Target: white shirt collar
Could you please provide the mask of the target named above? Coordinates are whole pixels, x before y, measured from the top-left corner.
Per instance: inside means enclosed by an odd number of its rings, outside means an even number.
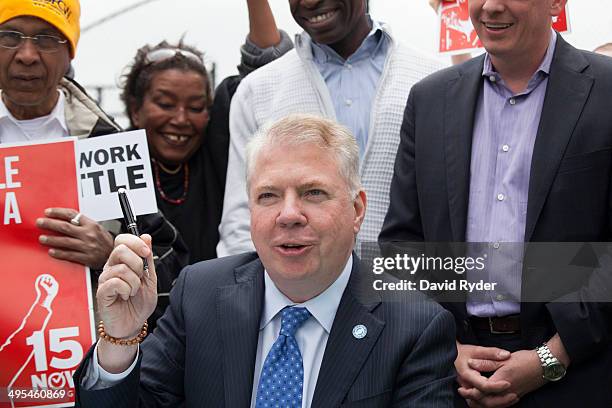
[[[265,290],[264,305],[260,322],[260,330],[266,327],[282,309],[288,306],[294,306],[305,307],[324,329],[329,334],[331,330],[339,304],[350,277],[353,261],[353,256],[351,255],[346,263],[342,272],[339,276],[327,289],[317,296],[301,304],[297,304],[289,299],[278,289],[270,277],[267,271],[264,271]]]
[[[58,123],[67,134],[69,134],[69,129],[68,129],[65,117],[65,95],[58,89],[59,98],[55,106],[49,115],[45,116],[47,119],[46,123],[49,123],[54,120]],[[2,99],[2,92],[0,89],[0,121],[9,120],[18,126],[20,121],[13,116],[8,109],[4,103]]]

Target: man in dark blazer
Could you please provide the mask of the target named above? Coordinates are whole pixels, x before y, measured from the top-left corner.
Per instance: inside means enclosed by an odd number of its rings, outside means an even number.
[[[399,242],[489,242],[492,251],[504,246],[504,242],[609,242],[612,236],[612,117],[609,104],[612,93],[612,59],[575,49],[550,29],[551,18],[565,8],[566,0],[486,1],[470,0],[470,15],[487,53],[458,66],[438,72],[413,87],[406,107],[391,192],[391,202],[379,240],[384,248],[399,247]],[[512,303],[496,302],[505,298],[500,294],[483,303],[455,302],[444,305],[455,314],[459,355],[456,361],[460,395],[472,406],[507,406],[518,401],[520,406],[571,406],[612,407],[612,360],[610,295],[612,268],[596,268],[587,281],[569,292],[546,301],[524,301],[528,295],[547,290],[555,280],[565,279],[551,271],[537,286],[529,282],[534,272],[525,263],[517,268],[518,302]],[[547,351],[554,368],[540,355]]]
[[[352,249],[365,212],[365,196],[358,179],[358,146],[349,131],[329,120],[307,115],[297,115],[281,119],[249,144],[247,181],[252,219],[252,235],[257,252],[198,263],[183,270],[171,294],[170,305],[156,329],[138,349],[135,344],[143,337],[142,323],[155,305],[155,268],[146,275],[141,257],[150,257],[149,238],[121,235],[101,277],[97,298],[102,324],[101,338],[86,357],[75,375],[77,407],[189,406],[261,407],[279,405],[285,407],[374,407],[385,406],[412,407],[451,407],[453,399],[455,344],[452,314],[418,293],[385,300],[371,286],[372,272],[362,267]]]

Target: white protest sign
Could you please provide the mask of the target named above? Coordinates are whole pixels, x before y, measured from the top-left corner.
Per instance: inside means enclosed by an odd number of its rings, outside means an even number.
[[[157,212],[157,207],[145,130],[139,130],[80,140],[76,143],[76,153],[77,170],[79,178],[80,208],[82,213],[97,221],[122,218],[122,214],[117,195],[117,190],[122,187],[126,189],[134,208],[135,216]]]

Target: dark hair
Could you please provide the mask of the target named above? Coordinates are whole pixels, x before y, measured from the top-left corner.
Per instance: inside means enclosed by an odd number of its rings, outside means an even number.
[[[125,106],[125,111],[130,121],[131,126],[134,127],[131,116],[131,112],[138,109],[142,106],[144,98],[150,87],[153,76],[158,72],[172,69],[176,69],[184,71],[192,71],[201,75],[205,82],[206,94],[206,107],[212,106],[212,96],[211,81],[203,61],[203,53],[196,48],[191,46],[185,45],[181,39],[178,44],[173,45],[163,41],[154,46],[146,45],[138,49],[133,61],[126,69],[127,73],[123,74],[121,84],[122,89],[121,98]],[[178,50],[175,55],[163,60],[152,62],[148,60],[147,56],[152,52],[161,49]],[[198,57],[200,61],[195,61],[195,58],[190,58],[180,53],[180,49]]]

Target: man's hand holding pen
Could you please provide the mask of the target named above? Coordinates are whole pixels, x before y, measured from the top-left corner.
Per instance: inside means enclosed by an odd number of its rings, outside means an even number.
[[[152,251],[151,238],[148,234],[140,235],[137,227],[135,214],[125,189],[120,188],[117,193],[125,224],[129,233],[119,235],[115,238],[114,247],[99,279],[99,284],[96,296],[101,319],[99,336],[105,341],[98,342],[98,361],[105,370],[112,373],[122,372],[129,367],[136,354],[136,345],[135,340],[142,341],[147,331],[146,321],[153,312],[157,303],[157,279]],[[116,346],[117,342],[124,342],[128,345]]]
[[[157,279],[150,246],[151,238],[147,234],[137,237],[130,234],[121,234],[116,237],[115,246],[100,276],[97,296],[98,308],[108,334],[114,337],[124,338],[137,335],[143,324],[153,311],[157,301]],[[150,261],[149,278],[144,272],[142,257]]]
[[[147,319],[153,312],[157,303],[157,280],[151,247],[151,237],[145,233],[140,237],[129,234],[120,234],[115,239],[115,246],[100,276],[98,289],[96,295],[99,313],[104,325],[105,333],[117,339],[132,339],[138,335]],[[109,372],[123,372],[132,362],[136,352],[136,346],[115,346],[105,341],[100,341],[98,348],[98,356],[100,364]],[[149,272],[148,277],[143,267],[143,258],[149,262]],[[116,350],[110,351],[111,347]]]

